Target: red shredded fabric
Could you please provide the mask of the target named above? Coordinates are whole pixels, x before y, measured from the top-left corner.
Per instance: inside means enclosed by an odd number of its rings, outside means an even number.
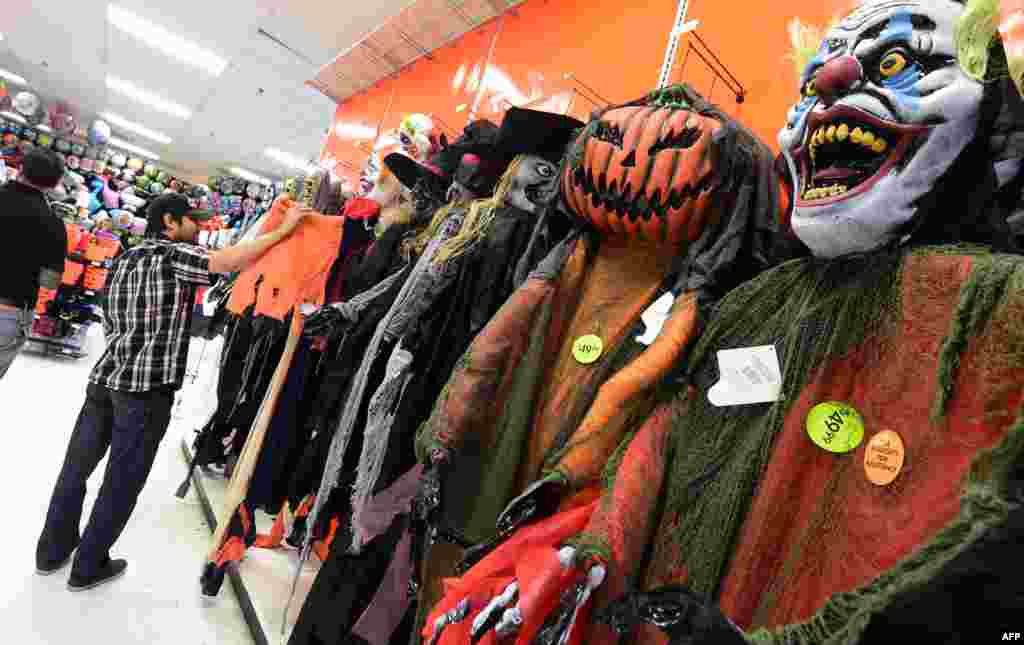
[[[534,634],[557,603],[559,591],[567,587],[570,581],[561,579],[563,572],[557,558],[557,549],[566,539],[582,531],[598,502],[592,501],[587,504],[556,515],[518,531],[512,538],[482,560],[463,577],[443,580],[445,596],[433,609],[427,620],[423,633],[424,639],[429,640],[433,633],[435,621],[467,597],[471,599],[470,616],[462,622],[471,626],[472,621],[493,597],[500,595],[511,582],[518,580],[520,584],[520,606],[524,607],[524,617],[531,617],[519,632],[521,638],[527,634],[527,629],[532,629]],[[460,638],[461,631],[450,627],[445,630],[441,642],[461,645],[469,642],[468,631]],[[569,568],[563,574],[577,576],[580,572]]]

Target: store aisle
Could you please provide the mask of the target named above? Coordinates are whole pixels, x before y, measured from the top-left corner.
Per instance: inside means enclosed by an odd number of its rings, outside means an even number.
[[[68,569],[45,579],[34,574],[34,550],[50,494],[61,465],[72,426],[84,397],[87,375],[100,350],[102,338],[91,337],[89,357],[73,363],[24,353],[0,383],[0,405],[7,442],[0,454],[0,489],[4,494],[4,537],[0,559],[0,618],[5,642],[29,645],[61,645],[78,642],[94,642],[109,645],[247,645],[253,642],[229,584],[212,604],[201,599],[197,580],[210,536],[194,493],[182,501],[173,496],[184,472],[179,434],[169,431],[135,513],[112,555],[129,559],[129,570],[123,579],[94,591],[71,595],[66,589]],[[86,514],[101,480],[104,461],[91,481]]]

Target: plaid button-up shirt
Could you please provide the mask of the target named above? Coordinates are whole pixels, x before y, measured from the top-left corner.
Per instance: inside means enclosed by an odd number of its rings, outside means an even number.
[[[107,344],[106,351],[95,366],[90,377],[91,382],[117,391],[144,392],[164,386],[180,387],[186,373],[188,350],[188,331],[198,286],[210,284],[209,257],[204,249],[192,245],[153,239],[129,250],[115,261],[107,285],[104,303],[104,328]]]

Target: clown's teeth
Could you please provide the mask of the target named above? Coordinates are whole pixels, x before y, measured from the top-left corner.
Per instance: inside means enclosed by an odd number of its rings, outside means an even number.
[[[849,142],[863,146],[877,153],[885,152],[889,144],[882,136],[856,126],[852,130],[848,124],[822,126],[812,133],[807,140],[809,150],[813,156],[817,149],[825,144]]]
[[[808,201],[812,201],[841,195],[846,193],[849,189],[845,186],[837,184],[829,186],[809,189],[803,193],[803,198]]]

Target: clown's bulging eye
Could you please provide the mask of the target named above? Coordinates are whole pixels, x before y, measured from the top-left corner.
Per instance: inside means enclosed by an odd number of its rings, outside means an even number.
[[[553,166],[546,164],[539,164],[536,170],[539,176],[546,179],[550,178],[555,176],[555,170]]]
[[[686,127],[680,132],[671,134],[662,138],[650,148],[649,154],[653,155],[663,150],[670,149],[686,149],[691,147],[701,138],[701,129],[690,127]]]
[[[882,58],[879,64],[879,72],[882,78],[891,78],[897,75],[907,68],[909,62],[906,55],[902,51],[896,50],[888,53]]]
[[[597,139],[604,142],[609,143],[617,147],[622,147],[624,136],[618,125],[600,121],[594,134]]]
[[[803,87],[802,92],[803,97],[814,97],[818,95],[815,78],[811,78],[811,79],[807,81]]]

